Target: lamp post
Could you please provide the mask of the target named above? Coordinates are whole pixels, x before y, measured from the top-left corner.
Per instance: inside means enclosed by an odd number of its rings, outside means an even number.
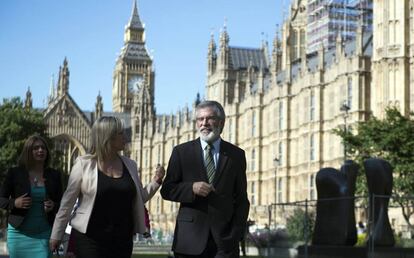
[[[267,208],[268,208],[268,215],[267,240],[267,255],[271,254],[270,253],[271,230],[272,214],[272,206],[274,206],[275,213],[274,218],[275,225],[274,229],[276,230],[276,220],[277,214],[276,216],[277,200],[278,202],[277,197],[277,172],[279,164],[279,160],[276,156],[273,160],[274,165],[275,169],[274,182],[274,189],[275,193],[274,198],[274,203],[270,203]]]
[[[344,101],[340,108],[340,111],[344,112],[344,128],[345,136],[347,133],[347,123],[348,111],[350,110],[350,106],[349,108],[347,101]],[[347,159],[347,155],[346,144],[345,140],[343,140],[344,154],[344,163]]]

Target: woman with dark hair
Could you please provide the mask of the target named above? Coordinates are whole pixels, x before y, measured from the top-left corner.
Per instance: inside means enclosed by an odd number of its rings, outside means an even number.
[[[33,135],[28,138],[25,143],[19,159],[18,166],[11,168],[7,171],[6,177],[0,190],[0,208],[7,210],[8,214],[7,247],[11,258],[41,258],[52,257],[48,247],[48,241],[50,237],[52,226],[62,195],[62,188],[61,175],[58,171],[48,167],[48,163],[50,159],[50,152],[45,139],[38,135]]]
[[[112,116],[103,116],[94,123],[91,134],[91,153],[78,158],[73,166],[70,174],[67,188],[62,199],[61,206],[56,217],[50,240],[50,250],[56,250],[62,240],[67,223],[71,220],[72,232],[75,243],[75,253],[77,258],[130,258],[132,253],[134,233],[145,233],[145,212],[144,203],[154,195],[160,186],[165,173],[164,169],[160,165],[156,169],[152,181],[143,188],[138,172],[137,164],[132,160],[120,154],[125,145],[124,129],[120,119]],[[71,216],[76,200],[78,200],[77,208]]]

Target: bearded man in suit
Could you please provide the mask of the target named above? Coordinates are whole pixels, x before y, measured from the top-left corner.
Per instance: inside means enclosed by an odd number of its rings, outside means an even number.
[[[180,203],[180,208],[177,216],[172,249],[176,258],[205,257],[203,258],[239,257],[239,242],[244,235],[250,205],[247,197],[246,166],[245,154],[243,150],[221,139],[220,135],[223,129],[225,121],[225,113],[221,104],[215,101],[203,101],[197,105],[195,112],[197,129],[200,137],[195,140],[178,145],[173,149],[168,165],[167,174],[161,189],[161,194],[164,199]]]

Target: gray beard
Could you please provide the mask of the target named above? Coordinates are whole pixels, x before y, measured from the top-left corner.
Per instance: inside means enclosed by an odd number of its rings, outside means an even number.
[[[200,137],[203,141],[204,141],[208,143],[212,143],[218,139],[220,135],[218,128],[214,128],[208,135],[205,135],[200,132],[199,131]]]

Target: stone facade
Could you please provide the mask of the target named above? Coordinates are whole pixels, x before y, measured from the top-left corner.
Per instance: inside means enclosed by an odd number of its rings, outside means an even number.
[[[86,116],[69,94],[69,71],[67,59],[65,58],[63,65],[59,70],[59,78],[56,91],[53,91],[49,98],[49,103],[47,108],[44,112],[44,119],[48,126],[47,133],[55,140],[55,149],[60,151],[65,155],[63,155],[65,166],[64,171],[69,172],[72,165],[77,156],[85,154],[90,145],[90,139],[91,121]]]
[[[407,114],[414,109],[414,64],[413,60],[414,54],[414,1],[410,0],[389,0],[385,1],[379,0],[374,0],[374,20],[373,24],[374,30],[374,49],[372,57],[372,64],[373,68],[371,89],[372,95],[372,110],[375,116],[383,117],[385,107],[392,105],[396,106],[403,112]]]
[[[370,114],[381,115],[387,104],[396,104],[406,112],[413,109],[412,68],[414,70],[412,46],[413,0],[374,0],[374,31],[365,32],[363,25],[357,29],[354,41],[345,41],[338,36],[335,47],[327,49],[321,43],[317,51],[306,55],[306,1],[293,1],[290,14],[275,36],[271,53],[265,41],[260,48],[238,48],[230,46],[230,37],[225,26],[222,31],[217,46],[213,35],[207,47],[207,78],[205,98],[217,100],[223,104],[227,115],[223,138],[243,148],[246,152],[247,164],[248,193],[251,204],[250,218],[263,225],[268,222],[268,205],[316,198],[315,173],[322,167],[339,167],[345,155],[340,138],[332,133],[333,129],[344,126],[346,118],[348,126],[367,119]],[[131,136],[127,154],[136,161],[144,184],[150,181],[157,164],[168,165],[168,160],[174,146],[197,137],[193,111],[200,98],[196,99],[191,107],[186,107],[172,115],[156,114],[154,100],[154,72],[151,58],[147,52],[144,37],[145,33],[135,3],[131,18],[125,29],[124,45],[114,68],[113,80],[113,111],[125,121]],[[89,145],[88,135],[93,121],[103,114],[101,100],[98,95],[95,113],[82,112],[68,93],[69,72],[66,59],[59,78],[57,96],[53,97],[45,113],[50,135],[62,142],[68,161],[73,161],[73,157],[85,153]],[[173,233],[178,204],[163,201],[158,192],[148,205],[153,227],[169,233]]]

